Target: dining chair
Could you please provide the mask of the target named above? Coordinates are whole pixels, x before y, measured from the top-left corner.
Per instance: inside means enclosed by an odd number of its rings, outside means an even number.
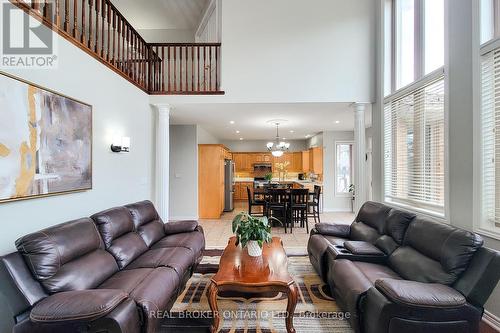
[[[308,213],[309,193],[309,189],[291,189],[290,193],[289,211],[291,224],[292,227],[296,221],[300,222],[300,227],[303,228],[305,224],[307,233],[309,233],[308,224]]]
[[[279,220],[283,224],[285,229],[285,234],[287,230],[287,194],[285,189],[268,189],[268,194],[266,197],[266,210],[268,217],[273,217]]]
[[[319,216],[320,206],[321,186],[317,185],[314,185],[314,191],[311,196],[313,200],[308,202],[308,208],[307,213],[308,211],[308,217],[312,215],[314,219],[315,224],[320,222],[320,214]]]
[[[266,202],[263,200],[256,200],[250,188],[247,186],[248,206],[248,214],[251,215],[258,216],[256,215],[264,216],[265,214],[266,206]],[[261,212],[253,213],[252,207],[261,207],[262,211]]]

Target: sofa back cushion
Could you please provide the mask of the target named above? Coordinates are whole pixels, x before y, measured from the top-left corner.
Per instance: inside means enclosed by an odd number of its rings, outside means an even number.
[[[117,264],[111,255],[105,251],[102,240],[92,220],[88,218],[83,218],[51,227],[25,236],[16,241],[17,249],[24,259],[35,279],[39,281],[49,293],[53,293],[65,291],[89,289],[96,287],[118,270]]]
[[[148,247],[141,237],[135,232],[135,228],[130,210],[125,207],[116,207],[95,214],[91,216],[95,223],[104,242],[105,247],[114,257],[120,269],[124,268],[132,261],[146,251]]]
[[[367,200],[360,209],[354,223],[352,225],[350,239],[357,241],[365,241],[373,243],[384,233],[387,216],[389,215],[391,208],[380,203],[368,201]]]
[[[148,247],[165,237],[164,225],[154,206],[150,201],[146,200],[125,206],[130,212],[136,230]]]
[[[394,251],[390,257],[390,264],[393,269],[406,279],[423,282],[431,282],[440,283],[448,285],[453,284],[457,279],[465,270],[475,252],[482,246],[483,242],[479,236],[470,232],[447,225],[426,219],[417,217],[410,224],[405,235],[403,245]]]

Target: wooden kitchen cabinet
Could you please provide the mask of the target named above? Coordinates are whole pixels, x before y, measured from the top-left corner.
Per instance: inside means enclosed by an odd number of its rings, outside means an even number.
[[[292,161],[290,171],[295,172],[302,172],[302,152],[295,152],[291,153],[292,157]]]
[[[236,182],[234,186],[234,195],[233,199],[236,200],[241,200],[240,197],[241,188],[241,184],[240,182]]]
[[[246,201],[248,198],[247,191],[247,187],[253,188],[253,182],[238,182],[236,183],[235,196],[235,200],[242,200]]]
[[[305,172],[310,172],[310,167],[309,158],[310,154],[309,151],[303,151],[301,152],[302,158],[302,172],[307,173]]]
[[[223,211],[224,207],[224,163],[226,158],[230,152],[225,146],[216,144],[200,144],[198,147],[198,205],[200,218],[211,218],[218,219]]]
[[[253,169],[252,156],[248,156],[251,154],[245,153],[232,153],[234,164],[235,162],[235,171],[238,172],[249,172],[253,171]]]
[[[309,150],[310,157],[309,161],[310,165],[310,171],[316,174],[321,175],[323,174],[323,147],[314,147]]]

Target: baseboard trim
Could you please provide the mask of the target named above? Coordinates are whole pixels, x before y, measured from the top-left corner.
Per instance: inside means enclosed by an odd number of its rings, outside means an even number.
[[[482,320],[488,325],[498,331],[500,331],[500,318],[493,314],[487,310],[485,310],[483,316]]]
[[[200,218],[197,216],[171,216],[170,218],[169,216],[169,221],[174,221],[191,220],[197,220]]]
[[[353,212],[349,209],[335,208],[324,208],[323,211],[325,213],[332,213],[336,212],[347,213],[351,213]]]

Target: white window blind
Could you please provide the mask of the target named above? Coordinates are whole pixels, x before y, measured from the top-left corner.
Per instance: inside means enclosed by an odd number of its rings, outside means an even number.
[[[427,78],[415,83],[403,92],[389,99],[384,106],[384,151],[385,197],[386,201],[410,206],[444,216],[444,202],[445,198],[444,185],[445,157],[444,93],[444,76],[441,72],[431,80]]]
[[[481,227],[495,231],[500,227],[500,138],[498,129],[500,125],[500,105],[499,101],[500,95],[500,47],[487,53],[482,56],[481,83],[481,107],[482,147],[482,223]]]

